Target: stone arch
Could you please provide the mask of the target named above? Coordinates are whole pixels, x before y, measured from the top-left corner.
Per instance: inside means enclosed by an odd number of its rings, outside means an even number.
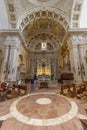
[[[58,47],[56,46],[61,47],[61,45],[59,39],[55,38],[57,37],[50,33],[45,33],[47,35],[48,39],[47,41],[46,39],[47,42],[52,41],[54,44],[53,45],[56,51],[57,48]],[[38,37],[44,33],[41,33],[42,34],[38,34],[34,36],[31,38],[30,43],[27,44],[27,48],[31,49],[29,50],[34,50],[34,49],[36,45],[37,43],[38,45],[38,39],[35,40],[36,37]],[[43,42],[41,41],[44,41],[39,39],[39,43]],[[51,36],[51,40],[50,38]],[[52,44],[52,43],[51,42],[51,44]]]
[[[40,7],[36,8],[35,8],[28,11],[21,16],[18,20],[17,26],[22,32],[24,28],[32,22],[38,19],[42,18],[46,18],[53,19],[55,21],[59,22],[64,28],[66,31],[69,27],[69,21],[68,17],[62,10],[49,7],[45,8],[47,9],[43,9]]]

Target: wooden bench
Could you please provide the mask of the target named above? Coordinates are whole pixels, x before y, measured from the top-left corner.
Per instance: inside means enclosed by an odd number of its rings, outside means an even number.
[[[62,94],[66,96],[67,95],[71,97],[76,97],[77,95],[76,96],[76,91],[75,84],[62,84],[61,87],[61,94]]]
[[[19,95],[26,95],[28,91],[27,90],[27,85],[13,85],[13,87],[17,88],[19,92]]]
[[[83,96],[83,94],[86,89],[86,87],[84,83],[76,83],[75,86],[76,90],[77,98],[81,99]]]
[[[76,97],[80,99],[82,97],[84,96],[82,95],[87,95],[86,90],[87,92],[86,87],[84,83],[78,83],[80,84],[75,83],[77,84],[62,84],[61,87],[61,94],[66,95],[72,97]]]

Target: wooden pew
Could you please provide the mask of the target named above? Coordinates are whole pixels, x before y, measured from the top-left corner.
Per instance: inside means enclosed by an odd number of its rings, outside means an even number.
[[[80,99],[84,96],[87,96],[87,91],[86,87],[84,83],[77,83],[75,84],[62,84],[61,87],[61,94],[66,95],[64,96],[76,97]]]
[[[76,91],[75,84],[62,84],[61,87],[61,94],[70,96],[71,97],[76,97],[77,95],[76,96]]]
[[[18,85],[19,89],[20,96],[21,95],[26,95],[28,91],[27,90],[27,85]]]
[[[81,99],[83,97],[83,93],[86,89],[86,87],[84,83],[76,83],[75,86],[76,90],[77,98]]]
[[[27,85],[13,85],[14,87],[18,89],[19,93],[19,95],[22,95],[20,96],[25,95],[26,95],[28,91],[27,90]]]

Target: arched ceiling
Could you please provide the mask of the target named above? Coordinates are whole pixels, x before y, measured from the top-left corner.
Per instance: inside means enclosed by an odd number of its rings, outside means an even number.
[[[35,9],[25,13],[26,14],[22,15],[18,21],[18,29],[19,27],[21,31],[29,24],[33,21],[36,21],[38,19],[43,19],[43,18],[47,19],[51,19],[52,21],[52,19],[57,22],[61,24],[65,29],[66,31],[68,27],[69,29],[69,23],[67,15],[63,12],[57,9],[56,11],[54,8],[49,8],[51,7],[47,8],[45,8],[37,7],[39,8],[35,8]]]
[[[25,47],[28,49],[32,48],[32,45],[35,45],[36,42],[41,41],[39,42],[45,41],[49,43],[50,42],[56,46],[56,45],[61,46],[61,43],[65,35],[68,30],[68,28],[79,28],[79,24],[80,16],[82,8],[82,3],[83,5],[84,0],[5,0],[3,4],[6,8],[4,9],[7,10],[8,19],[7,20],[9,24],[8,29],[20,29],[21,35],[22,35],[25,42]],[[6,19],[4,19],[4,15],[2,13],[2,19],[6,21]],[[1,9],[0,7],[0,10],[3,10],[3,8]]]
[[[25,0],[6,0],[4,1],[5,3],[8,15],[9,23],[9,28],[12,29],[16,28],[18,29],[20,22],[19,23],[20,19],[22,21],[27,13],[28,12],[32,13],[33,12],[37,10],[40,11],[40,10],[44,10],[44,7],[45,9],[46,10],[51,11],[56,13],[59,14],[64,15],[64,17],[67,17],[67,21],[69,21],[70,23],[71,17],[71,13],[73,5],[73,1],[75,0],[45,0],[45,2],[42,1],[44,0],[31,0],[33,1]],[[40,3],[44,3],[45,5],[45,7],[44,6],[35,4],[34,1],[36,1]],[[49,3],[51,4],[48,4]],[[67,6],[68,5],[70,6]]]
[[[55,45],[56,43],[56,48],[59,47],[61,42],[62,42],[63,38],[66,33],[67,30],[64,29],[62,25],[53,19],[48,18],[44,17],[44,18],[42,17],[38,19],[36,19],[30,23],[22,30],[22,34],[25,40],[25,47],[26,45],[27,49],[31,49],[34,44],[44,42],[50,42],[54,44]]]
[[[38,42],[44,42],[44,41],[46,42],[51,40],[54,45],[56,41],[57,47],[58,48],[60,43],[61,46],[61,43],[65,34],[67,31],[69,27],[69,22],[65,13],[60,11],[57,13],[56,14],[54,10],[50,10],[53,8],[49,8],[49,10],[45,9],[43,9],[40,7],[38,8],[36,8],[33,12],[31,11],[32,12],[27,12],[26,15],[23,15],[18,22],[19,27],[23,37],[24,37],[25,41],[25,45],[27,49],[28,49],[32,48],[30,46],[31,42],[33,46],[36,42],[40,41]]]
[[[36,44],[31,45],[33,44],[30,45],[30,50],[36,52],[40,52],[44,51],[49,52],[55,52],[57,48],[57,46],[51,41],[47,41],[45,42],[46,46],[46,51],[45,48],[43,51],[42,48],[42,43],[38,41],[37,40]]]
[[[5,29],[18,29],[19,25],[17,25],[21,23],[19,23],[20,19],[22,20],[24,20],[20,18],[23,18],[25,14],[26,16],[26,12],[34,12],[35,9],[40,7],[43,8],[41,9],[46,8],[46,10],[49,10],[53,11],[58,14],[61,13],[61,14],[65,14],[65,18],[67,15],[67,21],[69,21],[69,28],[76,28],[80,27],[79,25],[80,19],[80,15],[82,10],[82,6],[84,2],[85,3],[84,1],[87,1],[85,0],[7,0],[3,1],[5,0],[0,0],[0,28]],[[83,7],[84,9],[84,6]],[[49,8],[50,6],[50,9]]]

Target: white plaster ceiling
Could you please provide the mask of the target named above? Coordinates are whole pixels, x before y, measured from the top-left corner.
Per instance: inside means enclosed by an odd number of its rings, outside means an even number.
[[[41,6],[51,6],[55,4],[56,2],[57,4],[59,0],[29,0],[30,2],[36,5]]]
[[[9,28],[8,17],[6,7],[4,1],[5,0],[0,0],[0,29],[8,29]]]
[[[84,0],[81,13],[80,22],[80,26],[79,24],[80,28],[87,28],[87,0]]]
[[[80,17],[81,11],[84,10],[84,9],[82,9],[82,5],[84,1],[87,1],[87,0],[0,0],[0,28],[5,29],[9,28],[10,29],[16,29],[18,26],[18,22],[20,18],[26,14],[28,13],[26,12],[31,12],[33,13],[35,9],[39,7],[43,9],[45,8],[45,10],[49,10],[49,8],[50,6],[50,10],[54,11],[55,13],[62,12],[63,15],[64,13],[66,17],[67,15],[67,21],[69,21],[69,27],[71,28],[75,28],[80,27],[79,24],[80,22],[81,24],[80,19],[82,18],[83,14],[83,12],[81,18]],[[85,7],[85,11],[87,10],[86,5]],[[44,4],[44,8],[43,6]],[[84,5],[83,7],[84,8]]]
[[[35,10],[36,8],[40,7],[48,9],[48,7],[52,8],[53,11],[53,8],[57,10],[59,10],[63,12],[64,14],[65,12],[65,16],[66,14],[69,20],[71,19],[71,13],[73,4],[73,0],[56,0],[57,1],[57,3],[55,3],[55,2],[55,0],[52,0],[51,1],[54,1],[53,4],[54,2],[54,5],[50,5],[49,3],[49,5],[45,5],[45,7],[39,6],[38,7],[35,3],[34,5],[32,1],[32,3],[30,2],[28,1],[30,0],[23,0],[25,1],[21,0],[14,0],[14,5],[16,8],[16,13],[18,18],[20,18],[20,16],[21,16],[27,12],[30,11],[30,12]],[[45,3],[44,1],[44,4],[47,4],[47,2]]]
[[[0,0],[0,29],[20,29],[20,31],[25,41],[25,47],[29,50],[31,46],[30,46],[32,42],[32,45],[38,40],[43,40],[45,35],[46,35],[45,41],[46,39],[49,43],[51,39],[54,45],[55,44],[61,45],[63,39],[65,35],[68,30],[68,28],[73,28],[86,27],[87,20],[86,15],[87,10],[86,6],[87,4],[87,0]],[[85,23],[83,20],[85,17]],[[85,25],[85,26],[82,25],[86,24]],[[81,19],[81,23],[80,21]]]
[[[41,3],[44,3],[45,5],[45,7],[40,6],[42,5],[37,6],[34,2],[34,0],[32,0],[30,3],[29,0],[5,0],[5,5],[7,10],[10,28],[17,28],[17,26],[18,20],[28,12],[32,12],[33,13],[35,9],[39,7],[43,9],[45,8],[45,10],[49,10],[49,8],[50,6],[50,10],[54,11],[55,13],[57,10],[57,14],[59,12],[61,12],[67,16],[67,20],[69,20],[70,22],[71,17],[71,13],[73,4],[73,0],[65,0],[67,1],[63,0],[45,0],[45,2],[44,2],[41,0],[35,0]],[[13,8],[12,12],[11,9],[11,8]]]

